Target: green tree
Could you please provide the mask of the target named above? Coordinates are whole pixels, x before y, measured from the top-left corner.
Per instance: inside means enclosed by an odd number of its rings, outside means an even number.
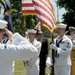
[[[22,30],[24,30],[23,23],[23,18],[21,12],[21,1],[17,0],[10,0],[11,5],[12,9],[12,21],[13,19],[14,32],[19,32],[21,35],[24,31]]]
[[[75,26],[75,0],[57,0],[57,2],[56,2],[59,7],[60,8],[64,7],[67,12],[64,14],[63,15],[63,22],[67,24],[68,25],[67,30],[69,26]]]

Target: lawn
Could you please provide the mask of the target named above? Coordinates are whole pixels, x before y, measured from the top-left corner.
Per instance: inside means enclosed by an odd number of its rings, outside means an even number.
[[[24,66],[23,61],[16,61],[15,64],[15,68],[14,75],[26,75],[26,71]],[[48,68],[46,68],[46,72],[49,73],[50,73],[50,69]]]
[[[25,68],[23,62],[24,61],[16,61],[15,64],[15,68],[14,75],[26,75],[25,72]]]

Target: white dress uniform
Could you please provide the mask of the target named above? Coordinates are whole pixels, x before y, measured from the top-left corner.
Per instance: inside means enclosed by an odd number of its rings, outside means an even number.
[[[38,57],[40,53],[41,47],[41,43],[35,39],[32,43],[37,49],[38,53],[37,52],[38,55],[34,57],[27,61],[28,65],[26,68],[26,71],[27,75],[39,75],[39,57]]]
[[[65,34],[65,30],[67,25],[61,23],[57,25],[58,29],[62,31],[61,34],[59,30],[58,32],[59,37],[58,35],[58,37],[54,39],[54,44],[50,44],[50,48],[55,50],[54,54],[55,52],[55,58],[54,67],[54,71],[55,75],[70,75],[71,71],[71,60],[70,56],[72,48],[72,43],[70,39],[65,35],[63,34]]]
[[[75,46],[75,39],[74,38],[72,43],[74,48]],[[68,36],[71,40],[74,36],[75,38],[75,35],[73,36],[70,35]]]
[[[71,60],[70,55],[72,48],[72,43],[70,39],[65,35],[61,38],[57,37],[58,38],[54,39],[54,43],[56,46],[56,39],[58,43],[61,39],[63,40],[59,43],[59,47],[55,48],[57,49],[57,57],[55,57],[55,61],[54,66],[55,75],[70,75],[71,69]]]
[[[16,33],[12,36],[11,40],[12,38],[12,45],[10,44],[1,44],[0,42],[0,75],[13,75],[14,68],[13,61],[22,60],[30,60],[32,58],[36,57],[38,54],[37,50],[27,39],[23,38],[20,34]]]

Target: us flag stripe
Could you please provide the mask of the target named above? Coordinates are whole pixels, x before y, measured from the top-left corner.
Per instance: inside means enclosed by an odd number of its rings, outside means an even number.
[[[47,27],[52,31],[54,30],[52,30],[55,26],[55,17],[53,11],[53,10],[50,5],[45,1],[47,0],[32,0],[34,5],[34,7],[37,13],[37,15],[40,21],[45,25],[47,26],[45,27]]]
[[[51,7],[48,4],[47,2],[45,2],[44,0],[42,1],[42,0],[39,2],[39,1],[35,2],[36,5],[38,3],[38,5],[37,6],[35,5],[36,8],[37,10],[39,8],[40,9],[41,8],[43,10],[44,9],[46,11],[46,13],[50,14],[50,16],[52,17],[53,20],[55,20],[55,18],[52,12],[52,10]],[[37,8],[37,7],[39,7]]]
[[[52,4],[50,0],[46,0],[50,6],[52,10],[52,13],[55,19],[54,19],[55,24],[56,22],[56,18],[55,18],[54,9]]]
[[[35,9],[33,5],[32,0],[22,0],[22,14],[25,15],[35,15],[36,13]]]
[[[54,22],[51,14],[46,11],[43,11],[45,10],[37,6],[35,6],[36,8],[36,12],[41,15],[44,16],[46,17],[44,18],[46,18],[52,22],[52,23],[54,27]],[[42,14],[41,12],[42,10]],[[39,10],[38,11],[38,9],[39,9]]]

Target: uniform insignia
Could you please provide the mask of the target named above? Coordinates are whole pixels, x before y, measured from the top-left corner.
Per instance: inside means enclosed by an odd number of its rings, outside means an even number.
[[[70,44],[68,42],[66,45],[67,48],[70,48]]]

